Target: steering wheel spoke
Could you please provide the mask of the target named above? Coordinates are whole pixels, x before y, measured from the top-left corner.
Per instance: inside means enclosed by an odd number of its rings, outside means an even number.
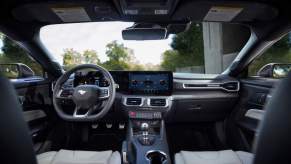
[[[83,109],[80,107],[76,105],[75,109],[74,110],[73,117],[78,118],[85,118],[89,116],[90,116],[90,114],[94,111],[94,107],[90,107],[89,109]]]
[[[57,99],[72,100],[72,98],[74,90],[72,89],[60,89],[58,93],[57,92],[56,97]]]

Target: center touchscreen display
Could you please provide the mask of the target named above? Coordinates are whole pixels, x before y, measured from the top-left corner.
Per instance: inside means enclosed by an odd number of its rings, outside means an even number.
[[[168,72],[164,71],[160,72],[152,72],[148,71],[150,72],[130,72],[129,75],[129,81],[128,88],[131,93],[151,94],[171,94],[172,90],[173,77],[172,72]]]

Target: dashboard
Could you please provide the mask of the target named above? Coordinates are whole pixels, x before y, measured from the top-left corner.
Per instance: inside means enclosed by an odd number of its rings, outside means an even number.
[[[172,72],[168,71],[112,71],[111,74],[115,82],[119,86],[117,90],[124,93],[128,94],[147,95],[171,95],[173,88],[173,76]],[[73,85],[75,87],[79,85],[89,84],[92,85],[96,85],[100,87],[106,87],[110,84],[108,82],[100,72],[96,71],[85,70],[81,70],[74,74]]]
[[[125,119],[125,117],[121,117],[124,111],[131,112],[130,117],[134,118],[141,117],[160,117],[161,112],[166,112],[167,116],[166,120],[175,122],[212,121],[224,119],[234,107],[235,104],[239,96],[240,84],[238,80],[230,77],[220,76],[174,73],[167,71],[109,71],[118,87],[116,87],[116,92],[117,90],[115,105],[112,115],[117,119]],[[105,87],[109,85],[106,78],[99,72],[95,70],[83,70],[77,72],[73,75],[63,84],[62,89],[63,91],[61,96],[67,96],[72,94],[73,88],[79,85],[89,84],[92,85],[97,85],[100,87]],[[120,108],[124,110],[118,110],[115,108]],[[68,102],[69,106],[72,103]]]

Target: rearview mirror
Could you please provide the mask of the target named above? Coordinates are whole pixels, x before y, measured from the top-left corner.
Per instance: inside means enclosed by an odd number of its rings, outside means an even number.
[[[2,74],[6,77],[10,79],[25,78],[29,77],[33,77],[35,74],[32,69],[27,66],[27,65],[19,63],[14,63],[12,64],[0,64],[0,70],[1,74]]]
[[[159,28],[155,29],[151,28],[130,28],[122,31],[122,36],[124,40],[159,40],[166,39],[167,37],[167,30],[163,28]]]
[[[276,78],[282,78],[286,77],[291,69],[291,64],[275,63],[272,63],[268,64],[264,66],[258,71],[257,75],[261,77]]]

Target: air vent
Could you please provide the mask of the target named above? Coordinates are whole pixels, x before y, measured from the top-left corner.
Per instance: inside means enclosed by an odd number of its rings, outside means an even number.
[[[222,84],[221,87],[228,91],[238,91],[239,89],[239,83],[237,82],[229,82]]]
[[[166,99],[162,99],[158,98],[160,99],[150,99],[150,105],[153,106],[162,107],[166,106]]]
[[[126,101],[126,105],[133,106],[140,106],[142,103],[142,99],[140,98],[127,98]]]
[[[215,83],[199,84],[183,84],[183,88],[186,89],[219,89],[230,92],[235,92],[239,91],[239,82],[233,81],[231,82],[219,83]]]
[[[197,88],[202,87],[207,87],[207,84],[184,84],[184,87],[187,88],[194,88],[199,87]]]

